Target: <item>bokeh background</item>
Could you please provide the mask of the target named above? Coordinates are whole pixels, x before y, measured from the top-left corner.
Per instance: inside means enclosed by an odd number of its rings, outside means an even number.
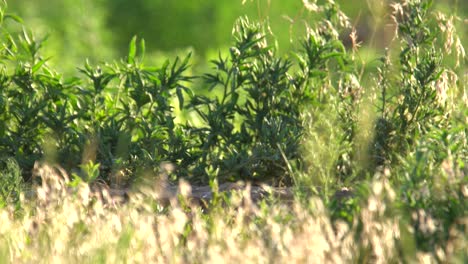
[[[134,35],[146,39],[147,64],[155,64],[166,58],[192,51],[194,55],[193,63],[200,67],[220,50],[225,50],[230,45],[232,27],[237,17],[245,15],[251,19],[268,22],[279,52],[286,54],[299,46],[297,37],[305,34],[304,22],[310,20],[313,15],[305,10],[302,0],[145,0],[7,0],[10,11],[23,18],[25,27],[32,30],[38,38],[48,37],[43,54],[50,58],[50,63],[55,64],[65,73],[71,73],[87,59],[92,62],[111,61],[125,56],[129,42]],[[335,0],[350,18],[357,30],[365,52],[370,55],[383,48],[388,40],[389,5],[392,1],[384,0]],[[460,17],[458,21],[459,31],[465,45],[468,33],[468,23],[466,17],[468,10],[468,0],[436,0],[435,6]]]

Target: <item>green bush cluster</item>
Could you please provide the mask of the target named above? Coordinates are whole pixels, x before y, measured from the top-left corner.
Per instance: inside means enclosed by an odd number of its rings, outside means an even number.
[[[127,59],[115,63],[93,66],[88,63],[80,70],[85,77],[62,80],[62,76],[49,68],[39,52],[42,43],[25,30],[20,36],[5,33],[4,37],[2,87],[2,156],[14,157],[27,175],[37,160],[55,156],[58,163],[70,170],[93,159],[99,163],[102,177],[107,180],[137,175],[137,169],[156,170],[163,161],[176,165],[175,177],[186,177],[195,182],[207,182],[216,178],[220,180],[267,180],[284,179],[290,181],[286,164],[291,160],[300,160],[298,145],[302,134],[300,112],[310,104],[307,99],[315,96],[308,81],[321,79],[327,75],[329,61],[336,60],[341,67],[345,67],[343,60],[346,51],[335,35],[316,39],[312,34],[304,45],[306,56],[300,64],[301,70],[290,75],[292,61],[277,57],[273,48],[267,44],[261,26],[241,18],[235,29],[235,45],[230,50],[230,55],[213,62],[216,67],[214,71],[201,77],[203,82],[212,89],[222,90],[222,95],[211,98],[193,94],[187,86],[194,77],[186,75],[190,56],[158,68],[144,66],[143,61],[145,45],[143,40],[138,47],[136,37],[131,41]],[[178,100],[180,109],[186,109],[198,115],[201,125],[176,124],[173,102],[175,96]]]
[[[336,111],[337,130],[343,131],[337,140],[341,147],[337,156],[334,176],[343,180],[352,176],[373,174],[383,166],[398,164],[398,159],[411,152],[418,140],[433,129],[446,129],[451,118],[444,105],[440,103],[442,75],[454,72],[442,65],[443,44],[437,38],[443,35],[435,27],[436,20],[430,13],[430,3],[416,1],[395,16],[401,41],[398,61],[391,55],[383,56],[377,83],[379,91],[363,88],[360,82],[359,66],[351,51],[347,50],[340,40],[340,32],[350,26],[336,4],[330,3],[321,7],[322,17],[308,31],[301,49],[291,58],[282,58],[269,43],[262,25],[240,18],[234,29],[235,42],[227,57],[221,56],[213,61],[214,69],[200,77],[188,75],[190,54],[184,59],[166,63],[160,67],[148,67],[144,65],[145,42],[133,38],[127,58],[121,61],[93,66],[87,62],[80,70],[82,76],[66,79],[49,67],[46,60],[40,54],[42,43],[26,30],[21,34],[8,33],[6,20],[19,18],[4,13],[2,21],[3,33],[1,91],[1,140],[2,157],[14,157],[27,174],[36,160],[51,157],[70,170],[91,159],[100,162],[101,175],[108,180],[118,174],[135,175],[138,168],[154,170],[164,161],[177,165],[176,177],[187,177],[199,182],[207,182],[216,178],[220,180],[269,180],[290,182],[294,180],[292,167],[302,171],[308,168],[299,147],[304,140],[305,127],[324,111]],[[356,137],[363,96],[373,97],[372,92],[378,93],[378,115],[369,152],[371,159],[367,168],[355,167]],[[194,79],[213,92],[214,96],[197,94],[189,87]],[[175,109],[185,112],[186,124],[174,121],[180,116]]]

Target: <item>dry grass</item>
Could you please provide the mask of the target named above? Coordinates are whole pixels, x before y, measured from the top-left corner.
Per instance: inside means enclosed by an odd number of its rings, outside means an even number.
[[[96,196],[86,183],[74,188],[67,187],[55,169],[44,166],[40,172],[44,184],[37,187],[37,198],[29,200],[22,198],[23,209],[16,213],[11,207],[0,210],[0,256],[3,260],[16,263],[32,262],[57,263],[91,262],[106,263],[126,262],[191,263],[331,263],[369,262],[376,263],[403,262],[403,256],[407,260],[428,263],[438,261],[454,261],[453,256],[463,254],[466,249],[466,235],[454,231],[446,247],[438,249],[435,253],[428,253],[411,251],[410,242],[404,241],[412,231],[411,227],[404,223],[399,215],[392,212],[392,202],[396,195],[384,179],[374,182],[367,202],[363,204],[359,219],[351,226],[342,222],[332,223],[323,203],[319,198],[311,198],[307,208],[296,202],[289,206],[279,203],[261,206],[249,202],[249,192],[245,191],[231,197],[231,205],[214,205],[207,214],[198,207],[184,205],[174,199],[169,207],[163,208],[157,204],[158,191],[133,193],[127,203],[113,203],[106,189],[102,190],[102,195]],[[425,225],[428,233],[434,232],[436,223],[421,210],[421,225]],[[188,194],[191,188],[182,184],[181,188]],[[466,224],[468,218],[460,219]]]

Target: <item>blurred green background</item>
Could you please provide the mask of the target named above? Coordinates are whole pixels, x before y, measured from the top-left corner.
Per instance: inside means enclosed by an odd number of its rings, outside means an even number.
[[[158,0],[7,0],[9,11],[22,17],[25,25],[39,38],[48,37],[43,54],[64,73],[72,73],[88,59],[92,62],[109,61],[125,56],[130,39],[135,35],[146,40],[147,56],[147,64],[154,64],[167,57],[172,57],[176,54],[183,54],[190,50],[195,54],[194,64],[199,65],[230,45],[232,26],[239,16],[246,15],[255,20],[265,21],[269,24],[279,51],[285,53],[298,46],[297,36],[305,35],[305,22],[310,20],[313,15],[305,10],[303,0],[246,0],[244,4],[242,0],[178,0],[174,1]],[[372,52],[383,48],[388,40],[389,5],[392,1],[384,0],[361,0],[357,1],[337,0],[341,8],[351,19],[352,24],[356,26],[365,50]],[[436,6],[462,18],[457,20],[466,44],[468,4],[466,0],[437,0]]]

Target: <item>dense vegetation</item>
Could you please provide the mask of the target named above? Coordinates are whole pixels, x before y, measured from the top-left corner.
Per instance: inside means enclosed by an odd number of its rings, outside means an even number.
[[[131,40],[125,58],[111,63],[86,62],[79,69],[80,75],[71,78],[63,75],[40,54],[43,42],[27,29],[18,32],[20,17],[7,13],[6,4],[2,3],[0,21],[2,30],[0,56],[0,177],[1,233],[0,257],[27,262],[37,258],[55,258],[108,262],[119,258],[175,262],[246,258],[252,261],[291,260],[380,262],[432,258],[439,261],[462,261],[466,256],[466,207],[468,162],[467,125],[466,58],[462,40],[457,34],[457,25],[465,19],[446,15],[433,8],[431,1],[410,0],[390,5],[391,21],[395,33],[385,52],[369,64],[361,59],[360,44],[349,20],[332,0],[318,5],[304,0],[304,9],[313,14],[300,41],[301,47],[286,56],[279,53],[267,25],[240,17],[233,28],[233,45],[210,62],[213,68],[200,75],[190,71],[191,54],[170,60],[158,66],[147,66],[145,59],[146,41],[135,37]],[[273,199],[256,205],[238,198],[236,194],[215,196],[204,213],[182,197],[167,208],[157,203],[158,194],[150,183],[167,176],[171,182],[183,179],[193,184],[209,184],[215,191],[219,183],[239,181],[293,188],[297,198],[291,207]],[[134,195],[123,205],[108,206],[106,198],[89,196],[89,184],[101,181],[118,188],[133,187]],[[343,198],[333,194],[343,187],[351,188],[353,194]],[[351,32],[349,46],[342,43],[345,32]],[[37,198],[25,198],[31,188],[36,188]],[[40,188],[33,184],[33,176],[43,180]],[[58,174],[71,176],[71,182],[56,178]],[[98,235],[101,231],[114,240],[106,241]],[[311,246],[309,238],[320,242]]]

